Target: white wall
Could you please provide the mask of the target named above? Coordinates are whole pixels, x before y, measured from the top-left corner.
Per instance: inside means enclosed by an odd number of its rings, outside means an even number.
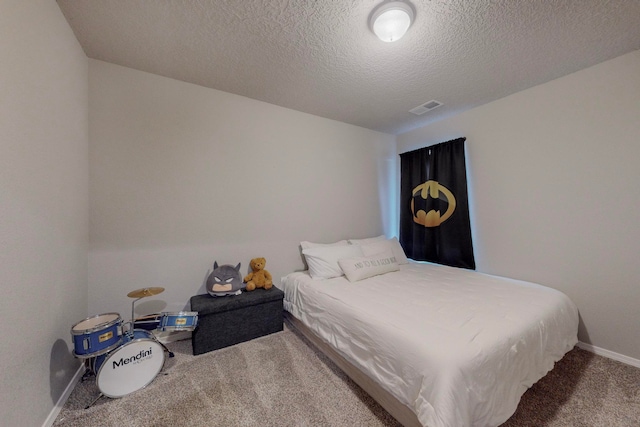
[[[396,163],[395,137],[291,110],[250,99],[90,59],[90,211],[89,312],[95,314],[115,311],[130,320],[131,302],[126,293],[142,287],[161,286],[166,292],[136,303],[136,315],[188,308],[190,296],[205,292],[203,282],[215,259],[220,264],[241,264],[245,275],[251,258],[265,256],[268,269],[277,280],[286,273],[303,267],[298,248],[300,240],[331,241],[343,238],[372,236],[383,232],[383,222],[393,215],[381,209],[380,191],[389,191],[389,168]]]
[[[640,50],[469,111],[441,122],[400,135],[397,140],[399,153],[466,135],[475,251],[478,270],[541,283],[561,290],[568,294],[579,307],[581,318],[579,337],[582,342],[640,360],[640,259],[640,229],[638,212],[640,201]]]
[[[85,56],[55,1],[47,0],[0,0],[0,266],[0,317],[2,324],[0,335],[0,424],[7,426],[35,426],[43,423],[75,373],[80,364],[71,354],[70,326],[87,316],[88,193],[88,64]]]

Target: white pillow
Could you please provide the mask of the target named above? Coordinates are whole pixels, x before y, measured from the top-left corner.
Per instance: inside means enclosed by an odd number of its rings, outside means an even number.
[[[311,277],[315,279],[327,279],[341,276],[344,274],[337,261],[342,258],[346,258],[362,256],[361,246],[348,245],[326,246],[320,246],[304,249],[302,251],[308,266]]]
[[[399,270],[399,266],[391,250],[385,250],[387,251],[371,256],[338,259],[338,264],[344,272],[348,280],[352,282],[383,274],[390,272]]]
[[[349,244],[360,245],[368,244],[372,243],[386,240],[386,236],[382,235],[379,236],[371,238],[359,239],[349,239]]]
[[[407,264],[409,262],[403,249],[399,243],[398,239],[395,237],[388,240],[379,241],[371,243],[365,245],[361,245],[362,252],[364,256],[370,256],[382,252],[386,250],[391,250],[396,260],[399,265],[403,264]]]
[[[340,246],[348,245],[350,243],[346,240],[340,240],[339,242],[325,244],[306,241],[299,242],[302,249],[306,249],[314,247],[338,246]]]

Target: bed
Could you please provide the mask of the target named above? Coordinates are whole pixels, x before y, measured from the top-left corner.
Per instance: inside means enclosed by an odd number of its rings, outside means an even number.
[[[326,246],[302,248],[309,270],[289,274],[282,278],[281,287],[285,294],[284,306],[290,320],[402,424],[433,427],[498,426],[513,414],[523,393],[550,370],[577,343],[578,311],[566,294],[537,284],[429,263],[408,262],[396,240],[377,240],[372,243],[355,241]],[[372,266],[375,271],[354,276],[354,266]]]

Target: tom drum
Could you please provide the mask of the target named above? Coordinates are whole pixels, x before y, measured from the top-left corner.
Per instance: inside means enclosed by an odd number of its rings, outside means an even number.
[[[119,346],[122,340],[121,331],[122,319],[118,313],[106,313],[84,319],[72,326],[71,333],[74,346],[73,352],[76,357],[81,358],[90,358],[104,354]]]
[[[160,324],[160,331],[193,331],[197,324],[198,316],[198,312],[163,312]]]

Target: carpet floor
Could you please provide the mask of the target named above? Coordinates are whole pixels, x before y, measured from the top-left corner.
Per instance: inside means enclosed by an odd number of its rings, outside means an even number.
[[[77,384],[53,425],[57,427],[98,427],[239,426],[291,427],[320,426],[375,426],[398,427],[398,423],[380,406],[292,327],[285,323],[284,331],[230,347],[193,357],[190,339],[167,344],[176,357],[167,358],[162,372],[145,388],[118,399],[102,397],[90,408],[84,409],[100,394],[93,377]],[[607,359],[576,348],[567,354],[548,375],[526,392],[516,412],[502,427],[541,427],[590,426],[631,427],[640,425],[640,369]]]

